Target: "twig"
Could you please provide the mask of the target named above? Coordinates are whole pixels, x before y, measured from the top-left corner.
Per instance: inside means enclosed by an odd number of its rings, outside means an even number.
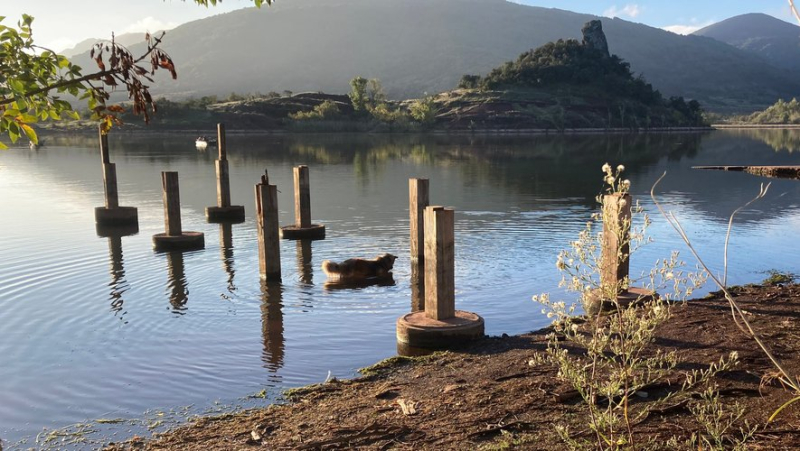
[[[656,181],[651,189],[651,198],[657,208],[671,226],[676,230],[698,262],[708,274],[710,279],[721,289],[725,297],[732,309],[737,315],[746,328],[746,332],[755,340],[758,345],[782,375],[780,379],[784,382],[796,392],[800,393],[800,384],[792,378],[780,362],[758,336],[743,312],[726,287],[710,270],[691,243],[680,223],[672,212],[668,215],[657,200],[654,193],[656,187],[666,175],[666,171],[660,178]],[[763,186],[758,198],[762,197],[766,191]]]

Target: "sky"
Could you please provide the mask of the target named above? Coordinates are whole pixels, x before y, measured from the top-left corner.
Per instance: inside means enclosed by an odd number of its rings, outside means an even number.
[[[224,0],[215,7],[205,8],[196,4],[191,0],[49,0],[0,0],[0,15],[7,16],[2,24],[13,25],[24,12],[34,17],[34,38],[36,43],[57,51],[67,49],[87,38],[110,38],[112,31],[117,34],[171,29],[183,23],[253,5],[252,0]],[[520,4],[556,8],[608,17],[616,17],[683,34],[690,33],[707,25],[741,14],[753,12],[761,12],[796,24],[786,0],[640,0],[624,1],[602,0],[513,0]],[[284,3],[293,0],[277,0]]]

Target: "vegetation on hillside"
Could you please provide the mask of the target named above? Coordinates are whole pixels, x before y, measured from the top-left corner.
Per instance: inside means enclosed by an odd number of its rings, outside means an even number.
[[[800,124],[800,103],[794,97],[791,101],[787,102],[782,99],[780,99],[773,105],[762,111],[755,112],[749,116],[742,118],[744,122],[752,124]]]
[[[605,52],[574,40],[559,40],[521,54],[516,60],[507,62],[489,72],[486,76],[464,75],[458,85],[464,92],[447,100],[449,104],[487,102],[507,106],[509,99],[518,101],[500,112],[516,123],[527,122],[529,127],[558,129],[594,127],[603,128],[619,127],[636,129],[654,127],[705,126],[702,108],[696,100],[687,101],[681,97],[665,98],[640,76],[634,77],[629,65],[616,55],[609,56]]]

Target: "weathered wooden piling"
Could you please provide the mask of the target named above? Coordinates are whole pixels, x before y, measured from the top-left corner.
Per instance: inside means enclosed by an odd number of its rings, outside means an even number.
[[[325,239],[325,226],[321,224],[312,224],[311,219],[310,188],[309,169],[304,164],[293,168],[294,180],[295,218],[295,224],[282,227],[280,229],[282,238],[289,239]]]
[[[227,154],[225,130],[225,125],[221,123],[217,125],[218,131],[218,158],[215,162],[217,185],[217,205],[205,208],[206,215],[208,222],[230,222],[232,223],[243,222],[245,218],[245,211],[244,206],[236,205],[231,205],[231,201],[229,171],[229,165],[227,159]]]
[[[412,353],[414,348],[437,349],[451,347],[473,339],[482,337],[484,332],[484,321],[478,314],[455,309],[454,262],[454,211],[440,206],[427,206],[424,213],[424,228],[425,232],[424,245],[424,270],[425,310],[407,314],[397,320],[397,330],[398,351],[405,354]]]
[[[118,195],[116,169],[115,164],[110,162],[110,157],[107,134],[103,132],[102,127],[99,127],[99,134],[101,161],[103,171],[104,191],[104,207],[95,207],[95,217],[97,225],[108,226],[130,226],[135,225],[138,232],[138,210],[134,207],[119,206]]]
[[[604,194],[602,209],[603,227],[601,247],[600,278],[600,287],[588,296],[584,305],[587,314],[594,315],[603,310],[611,310],[627,306],[633,303],[651,300],[657,296],[655,292],[642,288],[629,286],[630,256],[630,235],[632,215],[632,196],[627,193]]]
[[[155,250],[185,250],[202,249],[204,246],[204,234],[200,232],[183,231],[181,222],[179,182],[178,172],[162,172],[162,194],[164,206],[165,226],[165,233],[153,235],[153,242]]]
[[[280,235],[278,221],[278,209],[277,186],[268,184],[268,176],[264,175],[261,183],[255,185],[256,208],[259,254],[259,265],[261,277],[267,280],[281,280],[280,243]]]
[[[410,282],[411,286],[411,312],[425,311],[425,280],[424,267],[422,263],[412,261],[411,266],[411,278]]]
[[[617,194],[604,195],[602,208],[603,226],[601,261],[601,286],[603,287],[604,295],[609,296],[626,292],[628,288],[626,284],[629,274],[630,231],[632,214],[631,203],[631,194]]]
[[[424,261],[424,213],[425,209],[429,204],[429,179],[413,178],[409,180],[409,204],[410,226],[410,245],[411,259],[412,263]]]

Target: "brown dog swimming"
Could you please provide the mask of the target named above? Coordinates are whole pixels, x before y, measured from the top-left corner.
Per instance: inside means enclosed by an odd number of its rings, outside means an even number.
[[[388,253],[386,253],[371,260],[363,259],[359,258],[349,259],[339,263],[326,260],[322,262],[322,269],[330,281],[341,282],[359,282],[382,278],[390,276],[393,265],[397,257]]]

